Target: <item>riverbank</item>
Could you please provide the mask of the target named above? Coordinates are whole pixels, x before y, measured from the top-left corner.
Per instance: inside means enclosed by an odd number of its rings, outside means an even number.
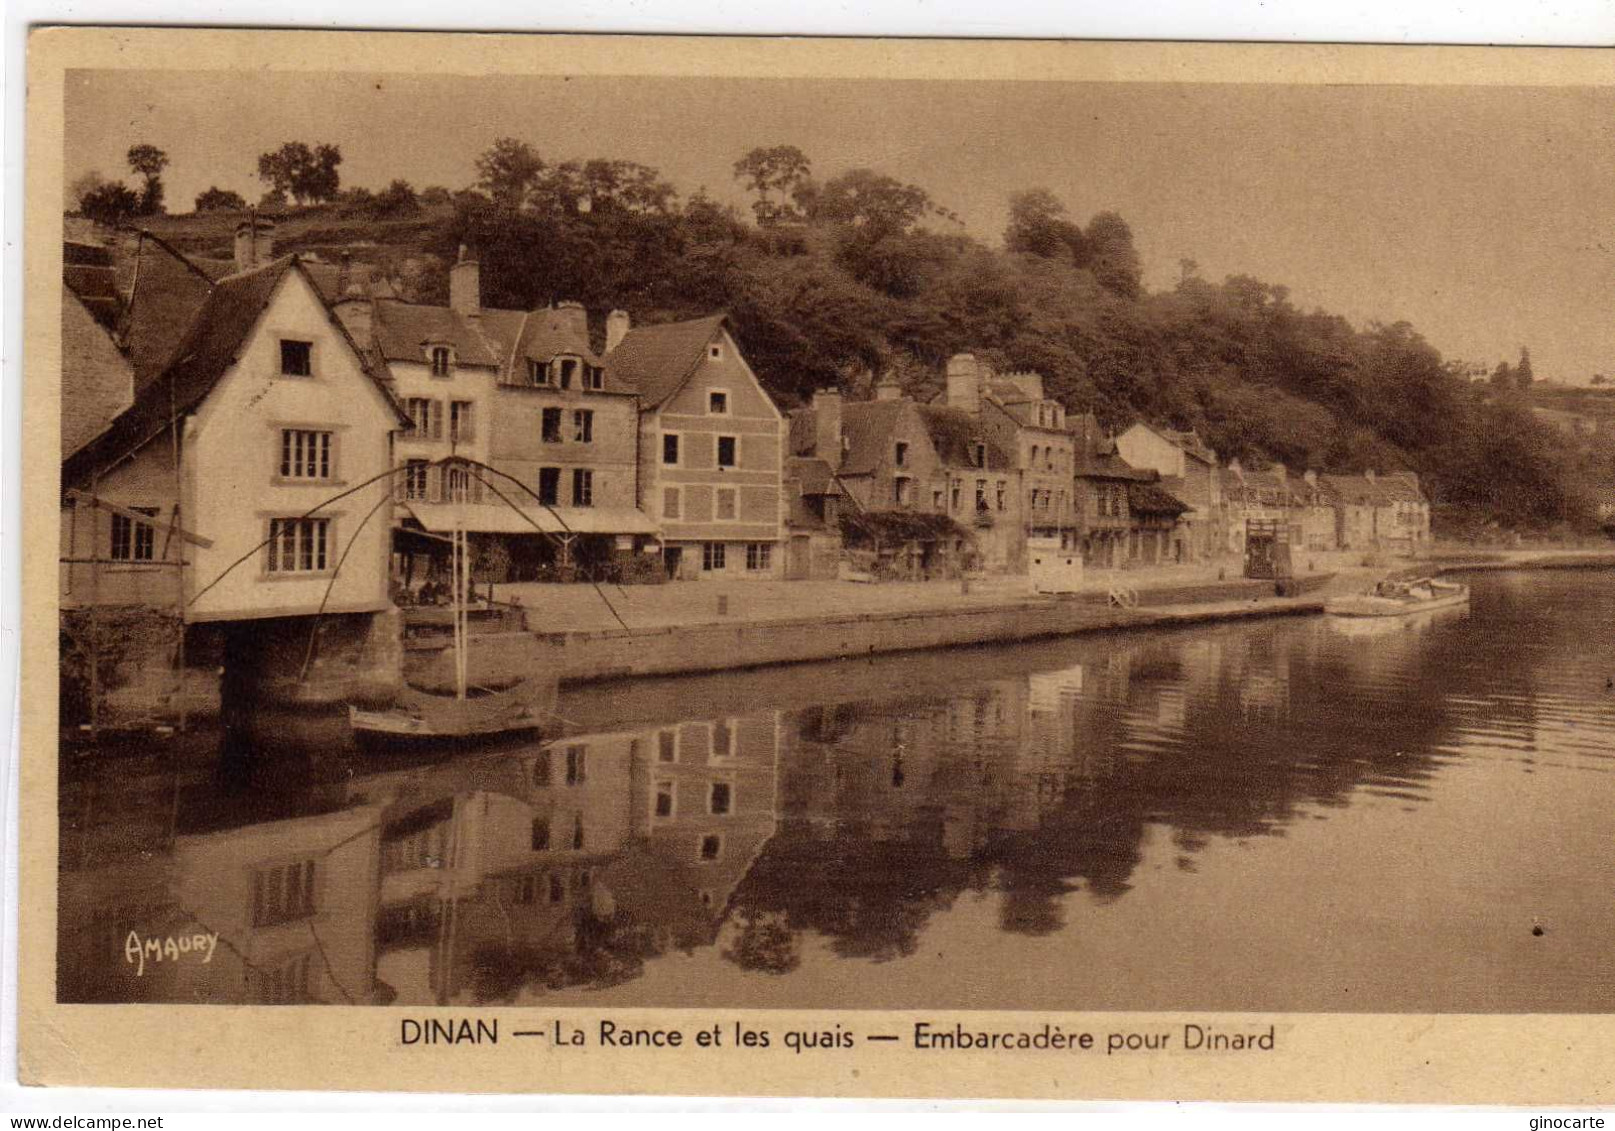
[[[1316,574],[1299,579],[1297,596],[1275,597],[1273,582],[1240,580],[1137,588],[1137,606],[1120,608],[1099,592],[1055,597],[962,595],[954,585],[954,603],[883,611],[850,611],[828,595],[813,607],[824,611],[790,617],[696,621],[651,627],[606,629],[546,634],[564,645],[562,683],[575,684],[639,677],[691,674],[930,649],[1021,642],[1076,634],[1260,617],[1318,614],[1328,594],[1366,584],[1376,571],[1359,570],[1352,575]],[[916,601],[916,594],[893,595],[898,602]]]

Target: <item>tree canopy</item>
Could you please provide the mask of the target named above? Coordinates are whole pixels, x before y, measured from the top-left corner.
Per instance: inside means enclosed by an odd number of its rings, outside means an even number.
[[[279,149],[259,155],[257,166],[259,179],[270,186],[270,192],[282,200],[289,196],[300,204],[335,200],[340,190],[340,175],[336,168],[343,162],[339,146],[323,143],[311,146],[303,142],[286,142]]]

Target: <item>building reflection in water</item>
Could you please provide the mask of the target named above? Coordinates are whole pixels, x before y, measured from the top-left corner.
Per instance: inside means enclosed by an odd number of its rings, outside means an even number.
[[[109,752],[63,767],[61,997],[73,1001],[428,1004],[528,1000],[547,991],[630,983],[663,955],[710,950],[742,969],[783,975],[799,967],[808,944],[842,958],[882,961],[916,953],[929,922],[965,896],[992,899],[999,931],[1039,938],[1068,929],[1131,892],[1153,830],[1161,830],[1184,873],[1211,841],[1277,835],[1300,817],[1344,806],[1360,791],[1418,803],[1457,742],[1500,750],[1540,732],[1530,684],[1504,672],[1462,618],[1429,619],[1384,628],[1320,621],[1215,626],[1189,633],[1146,632],[1007,649],[927,654],[683,683],[670,695],[650,684],[616,693],[613,708],[631,724],[415,764],[358,754],[317,725],[292,757],[292,728],[280,728],[263,779],[231,792],[180,756]],[[199,931],[219,936],[205,964],[193,951],[137,968],[126,960],[128,941],[187,937]],[[735,714],[676,719],[683,703],[727,701]],[[1563,749],[1591,765],[1582,738]]]

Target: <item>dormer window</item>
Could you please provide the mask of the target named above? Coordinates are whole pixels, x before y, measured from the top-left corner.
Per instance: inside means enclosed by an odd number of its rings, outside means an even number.
[[[578,375],[579,363],[578,358],[564,358],[559,361],[559,388],[564,390],[570,389]]]
[[[976,443],[973,452],[974,465],[979,468],[984,468],[986,461],[986,451],[985,444],[981,443]]]
[[[907,466],[908,447],[908,443],[899,441],[895,443],[894,461],[897,466],[902,467]]]
[[[446,378],[452,376],[453,352],[449,346],[443,345],[436,345],[429,349],[429,360],[431,376],[435,378]]]
[[[527,361],[527,376],[529,384],[533,386],[549,386],[552,380],[551,367],[549,363],[530,358]]]
[[[586,365],[584,369],[584,388],[591,391],[603,391],[603,367]]]

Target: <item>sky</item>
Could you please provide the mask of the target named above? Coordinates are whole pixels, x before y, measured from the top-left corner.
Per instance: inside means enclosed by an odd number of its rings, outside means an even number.
[[[292,74],[241,72],[81,71],[69,73],[64,169],[69,181],[89,169],[136,183],[124,160],[130,144],[154,143],[172,158],[164,177],[171,209],[183,210],[210,184],[257,199],[256,156],[291,139],[340,145],[342,184],[380,188],[394,178],[457,189],[473,183],[475,157],[502,135],[528,140],[547,161],[604,156],[656,166],[680,191],[745,204],[731,165],[754,145],[795,144],[810,156],[819,178],[864,165],[923,187],[976,237],[999,244],[1011,193],[1032,187],[1050,188],[1082,223],[1098,210],[1116,210],[1131,224],[1150,288],[1172,287],[1189,258],[1209,280],[1242,273],[1288,287],[1297,305],[1343,314],[1355,323],[1409,321],[1448,357],[1492,366],[1529,346],[1536,377],[1583,384],[1596,372],[1615,374],[1615,88],[1542,88],[594,77]]]

